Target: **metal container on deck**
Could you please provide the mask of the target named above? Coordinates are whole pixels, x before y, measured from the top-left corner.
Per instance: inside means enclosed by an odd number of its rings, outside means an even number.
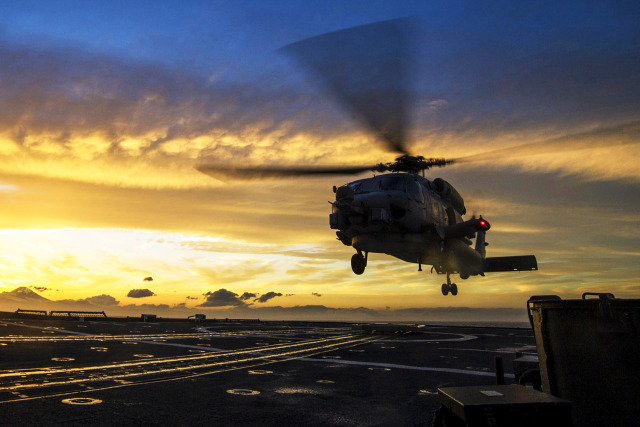
[[[640,300],[617,299],[611,294],[593,294],[587,293],[579,300],[563,300],[556,296],[531,297],[527,304],[529,317],[534,330],[539,359],[542,388],[545,392],[572,402],[574,424],[578,426],[637,426],[640,421]]]

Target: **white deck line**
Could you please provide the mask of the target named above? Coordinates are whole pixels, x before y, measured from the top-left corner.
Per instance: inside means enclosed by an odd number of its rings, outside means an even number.
[[[423,371],[443,372],[457,374],[481,376],[487,376],[496,377],[494,372],[447,368],[427,367],[423,367],[407,365],[392,364],[386,363],[370,362],[352,361],[337,359],[323,359],[304,358],[296,360],[337,364],[361,366],[366,366],[383,368],[412,370]],[[513,374],[504,373],[505,378],[516,378]]]

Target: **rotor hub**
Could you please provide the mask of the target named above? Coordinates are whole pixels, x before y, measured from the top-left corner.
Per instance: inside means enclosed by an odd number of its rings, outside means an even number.
[[[422,156],[416,156],[404,155],[396,158],[395,162],[385,163],[380,163],[371,170],[379,172],[384,172],[388,171],[393,172],[400,172],[417,173],[424,170],[427,170],[434,166],[441,167],[454,163],[454,161],[441,158],[426,158]]]

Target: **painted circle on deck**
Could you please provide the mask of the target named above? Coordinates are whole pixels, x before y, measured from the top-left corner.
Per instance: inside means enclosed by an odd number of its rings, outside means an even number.
[[[74,398],[70,398],[64,399],[63,398],[62,403],[73,405],[93,405],[102,403],[102,400],[98,399],[91,398],[85,397],[76,397]]]
[[[260,394],[260,392],[255,390],[245,389],[230,389],[226,392],[230,394],[241,395],[256,395]]]
[[[327,380],[321,379],[316,381],[317,383],[328,384],[333,384],[336,382],[332,380]]]
[[[61,362],[74,361],[75,359],[76,358],[66,357],[55,357],[50,359],[53,361],[57,361]]]
[[[249,370],[248,373],[251,374],[259,375],[264,374],[269,374],[273,373],[273,371],[267,370]]]
[[[132,356],[140,358],[153,358],[154,356],[155,355],[147,354],[135,354]]]

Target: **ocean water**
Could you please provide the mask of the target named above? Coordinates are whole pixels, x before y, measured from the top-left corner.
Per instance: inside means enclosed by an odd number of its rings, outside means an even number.
[[[527,322],[511,321],[430,321],[426,322],[418,322],[429,326],[435,325],[440,326],[465,327],[483,327],[506,328],[512,328],[531,329],[531,325]]]

